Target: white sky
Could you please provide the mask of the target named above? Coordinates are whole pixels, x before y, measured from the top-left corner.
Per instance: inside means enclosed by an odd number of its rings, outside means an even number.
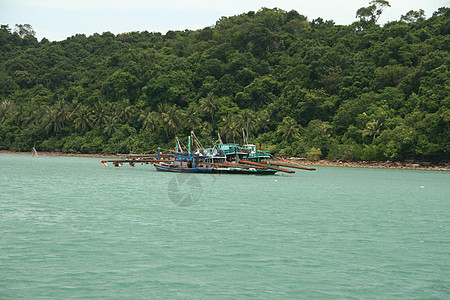
[[[326,20],[332,20],[339,24],[350,24],[356,20],[355,15],[358,8],[368,6],[369,0],[244,0],[78,0],[0,0],[0,24],[9,24],[13,30],[15,24],[31,24],[36,32],[36,36],[39,40],[45,37],[51,40],[62,40],[78,33],[83,33],[87,35],[109,31],[115,34],[124,32],[139,31],[160,32],[164,34],[169,30],[198,29],[213,25],[222,16],[231,16],[252,11],[257,11],[262,7],[272,8],[277,7],[287,11],[293,9],[306,16],[310,20],[320,17]],[[450,7],[450,0],[389,0],[391,7],[386,9],[378,22],[383,23],[396,20],[409,11],[423,9],[428,18],[440,7]]]

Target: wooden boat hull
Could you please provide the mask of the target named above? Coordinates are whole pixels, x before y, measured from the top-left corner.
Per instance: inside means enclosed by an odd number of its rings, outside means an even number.
[[[236,168],[231,167],[223,168],[191,168],[175,167],[171,165],[167,164],[154,164],[157,171],[167,172],[190,173],[201,173],[224,174],[230,174],[253,175],[274,175],[276,172],[276,170],[264,169],[248,168],[250,169]]]
[[[278,171],[274,170],[266,169],[265,170],[257,169],[249,168],[251,169],[233,168],[215,168],[210,172],[213,174],[231,174],[252,175],[273,175]]]
[[[188,173],[210,173],[212,170],[212,168],[191,168],[175,167],[171,165],[165,164],[154,164],[155,167],[157,171],[169,172]]]

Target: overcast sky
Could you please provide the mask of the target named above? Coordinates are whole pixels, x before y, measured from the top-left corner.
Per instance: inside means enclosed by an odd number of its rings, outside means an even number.
[[[16,24],[31,24],[36,32],[36,36],[39,40],[45,37],[51,40],[62,40],[78,33],[83,33],[87,35],[109,31],[116,34],[125,32],[138,31],[160,32],[165,34],[169,30],[198,29],[213,25],[222,16],[231,16],[251,11],[256,11],[263,7],[273,8],[277,7],[287,11],[293,9],[306,16],[310,20],[320,17],[326,20],[332,20],[339,24],[350,24],[355,21],[355,14],[358,8],[368,6],[369,0],[222,0],[75,0],[0,0],[0,24],[9,24],[11,29]],[[450,7],[450,0],[389,0],[391,7],[385,10],[379,22],[384,23],[388,21],[398,20],[402,14],[406,14],[410,10],[424,9],[427,18],[440,7]]]

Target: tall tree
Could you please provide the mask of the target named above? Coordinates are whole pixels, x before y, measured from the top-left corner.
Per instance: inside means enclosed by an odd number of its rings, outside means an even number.
[[[139,121],[142,122],[142,128],[144,129],[148,129],[151,131],[155,131],[158,127],[159,123],[159,119],[158,113],[153,111],[149,108],[146,109],[146,110],[141,113],[139,117]]]
[[[171,127],[169,120],[168,112],[170,108],[170,105],[166,103],[159,103],[158,106],[157,105],[159,115],[158,116],[158,122],[163,128],[166,135],[166,138],[168,142],[169,140],[169,134]]]
[[[404,15],[401,16],[400,20],[408,23],[412,23],[425,20],[425,13],[423,9],[421,9],[418,11],[410,10],[409,12]]]
[[[132,105],[130,105],[130,103],[128,99],[127,99],[117,103],[115,107],[117,119],[122,123],[126,123],[128,120],[133,114],[134,110],[134,106]]]
[[[208,95],[200,100],[200,109],[205,113],[209,114],[211,118],[211,125],[214,129],[214,114],[218,106],[218,102],[216,97],[215,97],[213,93],[208,93]]]
[[[85,105],[78,105],[75,110],[73,114],[73,119],[74,125],[76,129],[80,129],[84,131],[87,131],[93,128],[94,122],[94,116],[92,113],[91,109]]]
[[[14,32],[15,32],[22,38],[24,38],[26,36],[35,36],[36,33],[33,28],[30,24],[16,24],[15,27]]]
[[[103,131],[106,135],[110,137],[115,133],[119,126],[119,123],[116,116],[110,115],[109,115],[105,117],[104,129]]]
[[[282,122],[277,128],[277,133],[280,134],[282,139],[287,142],[292,141],[299,133],[299,126],[295,120],[293,118],[289,117],[285,117]]]
[[[249,109],[245,109],[241,111],[237,117],[237,125],[243,129],[245,130],[245,134],[248,139],[250,132],[254,130],[257,122],[256,114],[251,110]]]
[[[373,24],[377,23],[378,20],[382,13],[384,8],[386,7],[390,7],[390,5],[388,1],[384,0],[373,0],[368,3],[371,4],[367,7],[363,7],[358,9],[356,15],[356,17],[360,19],[361,22],[369,22]]]
[[[225,137],[228,143],[232,138],[233,143],[236,143],[236,139],[237,137],[241,137],[241,129],[239,125],[238,126],[237,118],[235,115],[229,114],[222,118],[223,124],[222,130],[225,134]]]
[[[166,114],[167,122],[168,126],[172,129],[176,137],[177,133],[178,129],[179,129],[183,126],[182,121],[183,119],[182,110],[179,109],[175,103],[174,105],[170,106],[167,111]]]
[[[9,111],[10,113],[11,106],[11,102],[7,101],[2,101],[4,102],[0,103],[0,125],[1,125],[5,122],[8,117]]]
[[[108,116],[112,114],[112,112],[111,103],[101,103],[99,102],[95,104],[94,109],[94,125],[96,126],[100,126],[106,124]]]
[[[58,133],[63,130],[65,126],[67,121],[69,121],[71,114],[68,104],[64,100],[60,100],[52,106],[47,107],[44,115],[42,119],[42,122],[47,134],[51,132]]]
[[[197,105],[193,104],[191,104],[190,106],[185,109],[183,116],[184,115],[185,124],[188,129],[193,130],[197,128],[200,125],[201,119],[199,116],[199,109]]]
[[[373,139],[371,141],[373,142],[378,135],[380,134],[383,123],[379,122],[379,120],[372,120],[367,123],[365,128],[362,132],[363,137],[365,136],[369,136]]]

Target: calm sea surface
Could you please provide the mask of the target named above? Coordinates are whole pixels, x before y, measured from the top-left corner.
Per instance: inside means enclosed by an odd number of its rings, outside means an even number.
[[[450,172],[429,171],[320,167],[314,172],[298,170],[293,175],[260,176],[159,173],[151,165],[119,168],[100,166],[100,158],[55,157],[0,154],[0,299],[35,298],[160,298],[223,299],[240,298],[279,299],[296,298],[337,299],[361,298],[396,299],[450,299]]]

